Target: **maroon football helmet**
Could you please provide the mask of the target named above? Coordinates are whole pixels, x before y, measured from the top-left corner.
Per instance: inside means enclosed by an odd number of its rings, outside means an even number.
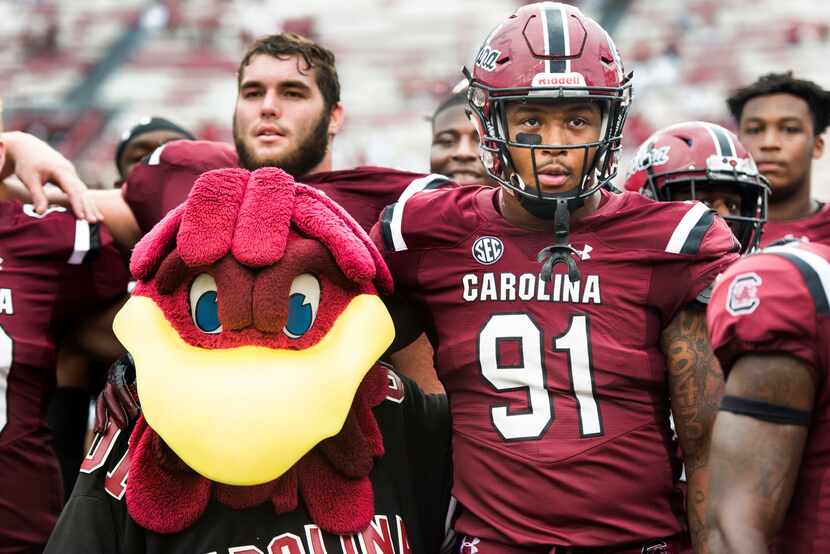
[[[616,155],[620,146],[621,134],[630,99],[630,77],[624,77],[622,63],[613,41],[602,27],[575,7],[555,2],[541,2],[523,6],[491,32],[478,53],[470,80],[468,95],[472,111],[477,117],[481,142],[481,157],[490,175],[500,183],[515,191],[519,198],[534,201],[585,198],[610,181],[616,173]],[[587,99],[601,102],[603,111],[603,128],[599,140],[592,143],[568,145],[552,145],[511,141],[505,118],[505,105],[511,101]],[[597,153],[590,168],[586,168],[577,189],[561,193],[542,193],[537,179],[535,190],[530,190],[514,169],[508,148],[547,149],[584,149],[587,159],[589,148],[596,147]],[[547,205],[549,220],[553,215],[554,203]]]
[[[723,216],[740,242],[743,254],[757,248],[767,215],[768,184],[757,168],[749,153],[732,132],[716,124],[694,121],[669,126],[654,133],[639,147],[624,186],[628,190],[638,192],[660,201],[687,199],[707,201],[710,191],[731,194],[740,205],[731,208],[732,215]]]
[[[568,240],[570,212],[582,205],[584,199],[611,182],[616,173],[617,153],[620,147],[621,135],[631,96],[630,76],[624,76],[619,54],[611,38],[602,27],[575,7],[555,2],[541,2],[523,6],[491,32],[478,52],[472,74],[465,68],[465,74],[469,80],[468,99],[481,140],[480,156],[489,175],[503,186],[512,190],[525,209],[537,217],[555,220],[555,244],[539,253],[540,261],[546,260],[542,272],[543,279],[549,278],[552,266],[561,261],[568,264],[572,278],[579,278]],[[542,144],[540,135],[519,133],[514,141],[507,130],[506,105],[512,102],[557,101],[587,100],[599,102],[603,115],[600,137],[596,142],[578,144]],[[574,189],[556,193],[542,192],[537,171],[537,150],[561,150],[583,149],[585,162],[582,175]],[[509,148],[528,148],[531,152],[535,183],[524,183],[510,156]],[[587,163],[591,149],[597,150],[591,163]]]

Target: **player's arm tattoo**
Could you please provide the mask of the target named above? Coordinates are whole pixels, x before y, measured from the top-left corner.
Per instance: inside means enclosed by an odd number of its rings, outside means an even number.
[[[681,310],[663,331],[661,341],[668,369],[672,411],[677,432],[684,455],[688,485],[688,514],[689,526],[696,553],[705,552],[704,520],[708,485],[707,461],[712,427],[723,392],[723,376],[709,343],[705,317],[705,310],[702,305],[692,304]]]
[[[768,543],[779,529],[791,500],[808,431],[806,426],[779,424],[722,411],[718,415],[713,433],[710,460],[710,497],[706,520],[707,541],[711,553],[768,552]],[[726,386],[726,394],[799,410],[811,411],[814,401],[814,385],[810,368],[803,362],[788,355],[772,354],[750,354],[742,357],[734,364]]]

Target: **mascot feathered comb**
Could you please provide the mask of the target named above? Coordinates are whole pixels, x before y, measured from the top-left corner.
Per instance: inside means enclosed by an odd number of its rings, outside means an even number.
[[[115,321],[116,334],[134,358],[143,413],[130,436],[129,488],[126,499],[129,515],[141,526],[160,533],[178,533],[198,520],[212,498],[236,510],[270,502],[277,514],[292,511],[302,502],[312,520],[323,530],[340,535],[366,528],[374,512],[372,486],[368,477],[376,457],[383,454],[383,441],[371,408],[381,403],[388,389],[388,372],[375,362],[394,338],[393,324],[377,293],[391,290],[393,280],[367,235],[341,208],[315,189],[298,183],[278,168],[228,169],[207,172],[198,179],[186,202],[168,214],[136,247],[130,267],[139,284]]]

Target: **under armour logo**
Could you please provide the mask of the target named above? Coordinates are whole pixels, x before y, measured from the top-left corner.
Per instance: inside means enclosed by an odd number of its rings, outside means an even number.
[[[479,537],[471,539],[465,536],[462,541],[461,546],[460,544],[459,554],[476,554],[478,551],[477,545],[480,541]]]
[[[2,265],[4,261],[4,258],[0,257],[0,270],[2,270],[3,269]]]
[[[581,260],[586,260],[591,259],[590,253],[593,249],[587,242],[582,250],[576,250],[571,244],[571,248],[579,255]]]

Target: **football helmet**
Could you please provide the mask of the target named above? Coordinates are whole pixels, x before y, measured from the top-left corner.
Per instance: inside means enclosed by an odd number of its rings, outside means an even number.
[[[573,276],[575,266],[570,255],[563,257],[568,249],[569,213],[582,205],[585,199],[614,178],[622,131],[631,98],[631,75],[624,76],[622,63],[616,46],[608,34],[600,25],[573,6],[549,1],[524,5],[492,31],[479,49],[472,71],[464,70],[469,81],[468,100],[481,139],[480,154],[485,167],[491,177],[514,193],[525,209],[537,217],[554,220],[556,241],[553,247],[554,261],[543,266],[542,277],[549,277],[552,263],[566,261]],[[533,100],[560,101],[574,99],[597,101],[602,111],[602,126],[600,136],[595,142],[578,144],[542,144],[540,135],[520,133],[511,140],[506,117],[506,107],[509,103]],[[586,164],[575,188],[562,192],[543,192],[539,183],[537,153],[541,150],[568,150],[583,149]],[[511,159],[510,149],[525,148],[530,150],[535,183],[525,183]],[[589,155],[593,150],[595,154],[589,164]]]
[[[670,126],[653,133],[638,149],[624,186],[628,190],[638,192],[660,201],[687,199],[706,201],[704,193],[714,191],[732,193],[741,206],[732,208],[732,215],[723,215],[741,244],[741,254],[757,248],[766,219],[769,188],[767,181],[759,172],[751,156],[734,133],[718,125],[694,120]]]

